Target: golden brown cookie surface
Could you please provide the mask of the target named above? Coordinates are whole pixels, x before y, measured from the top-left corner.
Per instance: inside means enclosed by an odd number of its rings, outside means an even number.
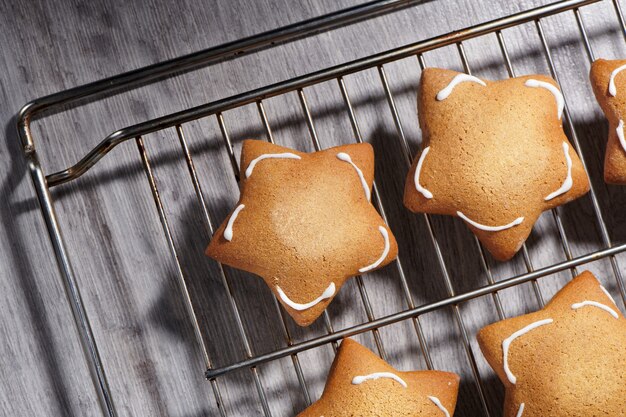
[[[459,381],[459,377],[452,373],[436,371],[423,371],[401,372],[396,370],[369,350],[351,339],[344,339],[334,361],[321,398],[296,417],[354,417],[378,417],[382,416],[405,417],[449,417],[453,415],[456,403]]]
[[[534,223],[542,212],[580,197],[589,190],[588,178],[576,153],[563,132],[562,123],[563,102],[561,94],[553,80],[540,74],[492,82],[447,70],[427,68],[422,74],[418,98],[418,112],[423,135],[423,150],[415,159],[405,184],[404,204],[410,211],[460,216],[497,260],[506,260],[514,256],[528,236]]]
[[[593,275],[586,271],[569,283],[540,311],[495,323],[484,328],[478,334],[479,344],[487,360],[504,384],[506,389],[504,417],[559,417],[626,416],[626,320],[608,294]]]
[[[223,263],[261,276],[284,307],[299,325],[308,325],[320,315],[348,278],[386,265],[397,257],[397,244],[393,235],[369,200],[374,174],[374,153],[369,143],[341,146],[314,153],[303,153],[261,141],[244,141],[241,159],[241,197],[234,210],[217,230],[206,251],[207,255]]]
[[[606,183],[621,184],[626,184],[626,141],[624,137],[624,123],[626,123],[626,71],[626,60],[607,60],[599,59],[592,64],[590,78],[595,96],[609,122],[609,134],[605,156],[604,176]]]

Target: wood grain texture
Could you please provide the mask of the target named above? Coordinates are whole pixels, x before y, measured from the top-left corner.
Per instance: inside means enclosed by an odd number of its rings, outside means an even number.
[[[352,5],[357,1],[222,0],[205,3],[191,0],[135,2],[108,0],[97,2],[32,0],[25,5],[3,0],[0,8],[0,113],[6,137],[0,144],[0,168],[4,174],[0,204],[0,415],[100,416],[74,326],[15,133],[13,116],[22,104],[36,97]],[[204,365],[176,283],[176,267],[169,252],[134,141],[119,146],[81,179],[53,190],[57,211],[120,416],[217,416],[216,403],[210,386],[203,378]],[[107,134],[127,125],[542,4],[548,1],[524,0],[519,2],[447,0],[423,5],[192,72],[35,121],[34,132],[43,166],[48,174],[75,162]],[[246,357],[216,264],[202,255],[209,236],[174,131],[170,129],[144,137],[183,268],[214,364],[225,365]],[[363,137],[376,148],[376,177],[390,225],[399,242],[410,292],[417,305],[448,296],[423,217],[412,215],[400,205],[406,170],[398,137],[377,72],[370,70],[345,77]],[[626,188],[604,185],[601,177],[607,127],[587,82],[588,62],[572,11],[543,22],[592,180],[613,241],[626,242]],[[238,189],[216,119],[209,117],[184,126],[213,222],[219,224],[236,201]],[[229,282],[253,353],[269,352],[287,344],[269,289],[258,279],[228,268]],[[463,375],[457,417],[482,415],[477,391],[451,308],[422,316],[421,320],[435,367]],[[464,292],[489,282],[473,237],[460,220],[433,216],[433,224],[456,293]],[[353,141],[353,134],[336,81],[305,89],[322,147]],[[290,357],[258,367],[273,416],[292,416],[307,406]],[[404,131],[415,152],[420,142],[415,94],[420,73],[415,57],[385,66]],[[476,330],[498,318],[493,298],[489,295],[460,306],[493,416],[499,416],[504,392],[474,343]],[[265,101],[276,143],[309,151],[313,148],[296,94],[288,94]],[[626,47],[610,0],[582,9],[596,57],[626,57]],[[603,247],[590,200],[587,196],[559,210],[574,257]],[[516,74],[550,73],[534,24],[528,24],[504,31]],[[426,367],[411,321],[379,329],[390,364],[400,370]],[[396,268],[391,266],[363,278],[376,318],[407,308]],[[262,416],[261,406],[250,371],[244,370],[218,379],[229,416]],[[534,268],[538,268],[566,258],[552,213],[544,213],[527,243]],[[494,34],[465,43],[471,69],[478,76],[496,79],[508,75]],[[329,308],[332,325],[338,330],[367,320],[356,282],[349,282]],[[312,399],[319,398],[333,355],[330,345],[298,355]],[[223,114],[238,155],[242,139],[266,137],[254,105]],[[535,310],[540,306],[530,283],[499,293],[505,315],[511,316]],[[427,65],[463,70],[455,46],[425,54]],[[495,281],[527,271],[522,256],[505,263],[488,262]],[[616,297],[619,293],[608,260],[586,264]],[[538,285],[546,301],[572,276],[568,271],[541,279]],[[286,321],[295,342],[326,333],[321,321],[304,330]],[[375,349],[371,332],[357,339]],[[625,275],[626,256],[617,256]]]

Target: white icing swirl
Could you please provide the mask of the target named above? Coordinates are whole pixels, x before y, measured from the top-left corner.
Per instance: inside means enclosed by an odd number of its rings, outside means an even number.
[[[233,212],[228,221],[223,233],[223,237],[228,241],[231,241],[233,237],[233,226],[235,221],[238,216],[240,211],[245,208],[245,204],[239,204]]]
[[[601,309],[607,312],[612,315],[615,319],[619,319],[619,317],[616,311],[604,304],[594,301],[590,301],[586,300],[581,302],[572,304],[571,308],[576,310],[577,309],[587,306],[593,306]]]
[[[414,181],[416,189],[419,192],[426,198],[429,199],[433,198],[433,194],[428,190],[420,185],[419,179],[422,167],[424,160],[430,149],[430,147],[424,148],[420,157],[417,164],[416,169],[414,176]]]
[[[545,319],[533,323],[517,331],[503,341],[502,345],[503,349],[503,367],[506,375],[510,383],[515,384],[517,379],[515,375],[511,371],[509,367],[508,360],[508,352],[511,344],[516,338],[520,337],[534,329],[539,327],[545,325],[552,323],[554,319]]]
[[[350,155],[346,153],[341,152],[336,155],[338,159],[347,162],[353,166],[356,171],[358,175],[365,193],[366,199],[370,202],[371,196],[369,186],[366,181],[363,174],[362,170],[352,161]]]
[[[537,80],[533,79],[529,79],[525,82],[525,86],[529,87],[538,88],[542,88],[546,89],[552,93],[556,99],[558,119],[561,119],[563,113],[565,101],[563,96],[561,92],[557,87],[550,83]]]
[[[296,159],[300,160],[302,158],[297,155],[292,153],[286,152],[287,153],[269,154],[263,154],[256,158],[251,161],[247,168],[245,172],[246,178],[250,177],[256,164],[261,161],[265,159]]]
[[[614,97],[617,95],[617,90],[615,82],[615,79],[618,74],[625,69],[626,69],[626,65],[622,65],[614,70],[611,74],[609,84],[608,91],[611,96]]]
[[[546,196],[544,200],[548,201],[560,195],[565,193],[571,189],[573,185],[573,182],[571,174],[572,170],[572,160],[569,154],[569,145],[565,142],[562,144],[567,166],[567,175],[560,188]]]
[[[300,311],[308,309],[314,306],[324,300],[330,298],[335,294],[336,288],[334,282],[331,282],[330,284],[322,294],[314,300],[305,304],[297,303],[291,300],[278,285],[276,289],[282,301],[289,306],[294,309]]]
[[[524,411],[525,405],[525,403],[521,403],[517,413],[516,416],[517,417],[522,417]]]
[[[620,121],[616,130],[616,131],[620,144],[625,152],[626,152],[626,141],[624,133],[624,122],[625,121],[621,120]]]
[[[361,384],[368,380],[375,380],[381,378],[388,378],[400,383],[404,388],[408,388],[406,382],[401,378],[395,374],[388,372],[378,372],[362,376],[355,376],[352,381],[352,384],[357,385]]]
[[[440,101],[444,100],[449,97],[452,92],[457,85],[464,82],[474,82],[486,87],[486,83],[482,80],[476,77],[466,74],[457,74],[451,81],[448,85],[437,94],[436,99]]]
[[[383,252],[379,259],[373,263],[365,267],[359,269],[359,272],[363,273],[374,269],[380,265],[386,258],[389,252],[390,248],[389,236],[386,228],[382,226],[379,226],[378,229],[383,237],[384,239],[384,247]]]
[[[516,219],[512,222],[508,224],[500,226],[489,226],[478,223],[472,220],[465,215],[461,212],[457,210],[457,216],[461,218],[468,223],[473,226],[481,230],[495,232],[505,230],[511,228],[520,224],[524,221],[524,217],[520,217]]]
[[[438,398],[433,396],[428,396],[428,399],[432,401],[444,414],[445,417],[450,417],[449,411],[446,409]]]
[[[604,292],[607,297],[611,300],[613,304],[617,305],[617,304],[610,293],[608,291],[604,286],[600,285],[601,290]]]

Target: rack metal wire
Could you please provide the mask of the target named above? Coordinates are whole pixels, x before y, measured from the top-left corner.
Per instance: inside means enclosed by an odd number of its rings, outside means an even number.
[[[567,12],[574,13],[583,45],[591,63],[595,58],[581,9],[592,3],[612,1],[618,25],[626,41],[626,24],[618,0],[564,0],[370,56],[137,124],[113,132],[76,164],[61,171],[46,175],[41,167],[30,127],[32,119],[47,111],[87,97],[95,98],[140,85],[187,70],[299,38],[413,5],[420,1],[394,0],[377,0],[366,4],[259,35],[38,99],[24,106],[18,117],[18,131],[70,304],[104,414],[111,417],[117,415],[105,372],[66,249],[50,192],[51,188],[77,179],[120,143],[134,139],[162,227],[164,236],[176,268],[177,277],[192,326],[206,366],[206,377],[209,381],[221,416],[230,416],[222,396],[220,377],[239,370],[247,370],[252,376],[264,416],[272,415],[258,365],[290,356],[305,403],[310,404],[312,400],[298,354],[329,343],[335,349],[340,338],[371,332],[381,358],[388,356],[378,329],[403,321],[410,321],[427,368],[434,368],[421,320],[423,314],[448,308],[452,311],[484,415],[490,416],[483,383],[470,342],[470,335],[462,311],[463,303],[479,297],[492,296],[499,319],[505,318],[499,291],[530,282],[538,304],[544,305],[544,297],[537,282],[540,278],[568,270],[575,276],[580,265],[608,258],[621,299],[626,303],[625,283],[615,255],[626,251],[626,244],[613,245],[593,185],[589,196],[602,242],[602,249],[579,257],[573,257],[558,208],[551,211],[566,260],[536,270],[526,245],[521,248],[526,273],[495,281],[484,251],[478,240],[474,239],[488,284],[457,295],[436,233],[429,215],[424,215],[426,227],[447,292],[447,297],[439,301],[417,306],[411,296],[402,259],[398,258],[395,262],[406,309],[383,317],[375,317],[364,280],[358,275],[356,282],[367,321],[336,332],[328,312],[322,315],[327,334],[294,343],[284,312],[274,297],[274,303],[285,341],[285,347],[266,353],[255,353],[243,323],[230,281],[229,269],[219,264],[219,272],[245,353],[245,359],[215,368],[204,340],[201,325],[196,315],[187,283],[143,137],[149,133],[169,129],[175,130],[208,237],[213,234],[214,225],[184,132],[185,124],[201,118],[215,117],[237,182],[239,169],[226,121],[226,112],[250,104],[255,104],[268,141],[274,143],[274,136],[264,106],[268,98],[296,91],[314,150],[322,149],[304,89],[328,81],[336,80],[356,142],[364,141],[345,80],[345,76],[375,68],[392,117],[407,168],[413,158],[384,65],[412,56],[416,56],[419,69],[426,68],[425,52],[455,44],[465,72],[472,73],[463,42],[480,36],[495,35],[509,76],[514,78],[516,73],[511,61],[503,30],[526,23],[534,23],[550,73],[561,84],[544,28],[543,18]],[[565,126],[585,167],[586,163],[567,103],[564,113]],[[379,187],[375,182],[371,199],[387,223],[385,203],[382,199]]]

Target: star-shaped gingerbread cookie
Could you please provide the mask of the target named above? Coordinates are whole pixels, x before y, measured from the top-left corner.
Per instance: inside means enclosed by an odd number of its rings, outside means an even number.
[[[528,236],[535,222],[542,212],[568,202],[585,194],[589,188],[588,178],[578,157],[563,131],[562,120],[564,105],[563,97],[554,80],[539,74],[492,82],[449,70],[426,68],[422,75],[418,97],[418,113],[423,135],[423,149],[414,162],[406,180],[404,205],[412,211],[457,216],[462,218],[497,260],[507,260],[514,256]]]
[[[313,322],[328,305],[348,278],[377,269],[391,262],[397,255],[397,244],[393,235],[371,203],[370,196],[374,175],[374,154],[370,144],[356,144],[336,147],[313,153],[303,153],[262,141],[246,140],[243,145],[240,167],[241,193],[236,207],[215,233],[206,251],[206,255],[226,264],[261,276],[284,307],[299,325],[306,326]]]
[[[609,294],[590,272],[583,272],[555,295],[551,302],[538,312],[498,322],[482,329],[478,335],[478,342],[487,360],[504,384],[506,389],[504,417],[561,417],[626,416],[626,320]]]
[[[626,60],[616,60],[612,61],[599,59],[592,64],[590,75],[592,87],[597,100],[609,121],[609,134],[605,156],[604,176],[606,183],[621,184],[626,184],[626,143],[624,127],[626,120],[626,72],[622,73],[626,68]]]
[[[321,398],[296,417],[379,417],[383,416],[404,417],[449,417],[453,415],[456,403],[459,381],[458,375],[452,373],[436,371],[423,371],[401,372],[396,370],[369,350],[351,339],[344,339],[334,361]]]

